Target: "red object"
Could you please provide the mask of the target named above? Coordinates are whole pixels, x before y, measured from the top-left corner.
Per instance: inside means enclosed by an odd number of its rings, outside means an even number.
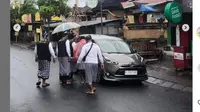
[[[184,69],[182,70],[187,69],[191,68],[192,64],[191,53],[188,51],[190,50],[189,47],[179,46],[175,46],[174,49],[174,64],[175,68],[180,69]]]
[[[81,52],[82,47],[86,44],[86,40],[85,39],[81,39],[80,42],[77,43],[74,50],[74,57],[78,58]]]
[[[69,59],[69,62],[76,63],[77,63],[77,58],[75,57],[73,57]]]
[[[192,37],[191,36],[193,36],[191,35],[191,28],[189,29],[189,31],[186,31],[186,32],[182,30],[182,28],[180,29],[180,39],[181,41],[180,41],[180,44],[181,46],[188,47],[190,46],[190,41],[192,40]],[[191,27],[191,26],[190,26]]]

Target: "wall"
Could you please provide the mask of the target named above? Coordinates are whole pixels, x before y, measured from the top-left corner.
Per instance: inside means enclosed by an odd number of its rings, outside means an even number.
[[[124,38],[129,39],[145,38],[159,38],[161,35],[161,30],[159,29],[139,29],[141,30],[137,29],[133,30],[124,29]],[[167,30],[163,30],[165,31],[164,36],[164,38],[167,38]]]
[[[103,34],[108,35],[116,35],[114,36],[119,35],[118,28],[112,27],[114,26],[110,26],[108,27],[103,27]],[[101,27],[100,26],[96,26],[96,34],[101,34]]]
[[[124,16],[124,11],[110,11],[117,16],[118,17],[119,17],[123,18]],[[109,13],[107,13],[106,18],[108,20],[112,19],[116,19],[117,18],[113,16]]]

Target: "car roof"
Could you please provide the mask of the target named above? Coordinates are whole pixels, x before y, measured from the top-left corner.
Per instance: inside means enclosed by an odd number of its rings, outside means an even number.
[[[92,39],[95,40],[102,40],[100,39],[105,40],[123,40],[121,38],[117,37],[104,35],[96,34],[83,34],[79,36],[86,36],[91,35]]]

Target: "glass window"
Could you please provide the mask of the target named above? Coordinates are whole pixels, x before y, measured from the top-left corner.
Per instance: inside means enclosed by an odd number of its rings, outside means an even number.
[[[99,46],[101,48],[102,52],[107,53],[131,53],[131,50],[127,43],[126,43],[122,40],[112,40],[106,39],[108,40],[97,40],[96,42]]]

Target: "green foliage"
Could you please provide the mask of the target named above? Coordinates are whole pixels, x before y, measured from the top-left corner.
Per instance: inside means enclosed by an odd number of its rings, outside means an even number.
[[[34,15],[37,11],[34,0],[25,0],[24,3],[24,4],[18,5],[16,4],[14,9],[11,5],[10,8],[10,15],[11,21],[15,23],[19,23],[23,14],[30,14]]]
[[[39,10],[39,12],[42,18],[43,17],[45,19],[50,19],[50,17],[54,14],[55,10],[55,8],[51,6],[41,6]]]
[[[59,15],[57,16],[63,15],[64,16],[68,16],[68,15],[71,10],[66,4],[67,0],[38,0],[37,3],[37,4],[39,7],[40,8],[43,6],[49,6],[53,8],[54,10],[54,15]]]

